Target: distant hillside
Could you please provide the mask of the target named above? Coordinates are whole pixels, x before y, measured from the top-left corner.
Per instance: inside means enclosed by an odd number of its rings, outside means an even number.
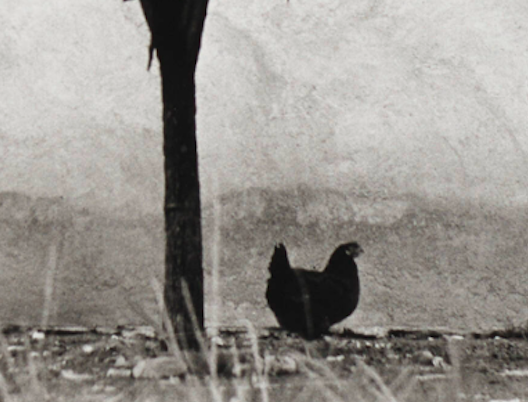
[[[443,326],[455,329],[481,329],[528,321],[528,312],[525,308],[528,285],[525,274],[528,255],[527,214],[520,210],[490,210],[473,205],[436,203],[410,196],[391,199],[372,194],[345,194],[330,190],[299,187],[286,192],[258,188],[223,195],[216,209],[221,215],[220,244],[221,321],[231,325],[241,318],[248,318],[260,325],[275,325],[275,320],[266,306],[264,295],[267,277],[267,267],[275,242],[281,241],[287,245],[292,263],[299,266],[323,268],[332,250],[340,243],[353,239],[358,240],[367,252],[359,260],[362,294],[359,309],[345,326]],[[145,322],[144,311],[151,317],[158,316],[149,279],[163,277],[164,239],[162,216],[130,216],[126,219],[123,214],[82,209],[61,198],[32,198],[16,193],[0,193],[0,320],[5,323],[40,323],[43,315],[45,286],[49,281],[53,258],[52,248],[57,247],[57,264],[49,315],[51,323],[92,324],[108,325]],[[206,276],[206,315],[210,318],[213,239],[216,221],[212,204],[203,207],[204,261]]]
[[[528,260],[527,233],[528,216],[524,211],[514,210],[495,211],[468,204],[436,203],[410,196],[397,199],[389,199],[370,194],[343,194],[332,190],[301,187],[291,191],[276,191],[256,189],[222,196],[222,259],[223,301],[230,307],[245,303],[235,311],[229,311],[228,320],[240,314],[269,323],[275,323],[265,306],[264,294],[267,276],[267,266],[275,242],[282,241],[287,245],[293,265],[323,268],[329,255],[338,244],[353,239],[358,240],[366,250],[359,263],[363,291],[359,309],[347,325],[372,326],[444,326],[463,329],[477,329],[528,321],[528,310],[524,308],[528,291],[528,280],[524,279]],[[212,232],[211,208],[205,210],[205,235]]]
[[[50,323],[95,324],[108,325],[142,321],[124,299],[124,295],[138,301],[151,299],[150,277],[156,276],[160,279],[163,267],[163,228],[161,220],[148,217],[129,219],[115,219],[110,216],[85,209],[78,209],[60,198],[42,198],[34,199],[15,193],[0,193],[0,298],[1,302],[0,321],[11,323],[41,323],[44,303],[44,290],[50,266],[51,248],[57,245],[57,261],[50,315]],[[145,303],[147,311],[155,304]]]

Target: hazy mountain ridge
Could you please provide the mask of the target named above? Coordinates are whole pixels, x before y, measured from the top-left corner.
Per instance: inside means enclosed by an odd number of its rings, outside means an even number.
[[[4,322],[40,323],[44,301],[44,289],[50,266],[50,255],[52,247],[57,247],[57,261],[51,307],[50,321],[57,323],[74,323],[114,325],[118,322],[133,322],[138,321],[122,297],[125,291],[133,298],[149,299],[151,276],[160,276],[163,265],[163,230],[145,218],[129,219],[118,219],[83,208],[79,208],[60,198],[40,198],[36,199],[13,193],[0,193],[0,219],[2,227],[0,234],[0,256],[2,263],[2,279],[0,283],[3,307],[0,311],[0,319]]]
[[[523,229],[528,222],[528,216],[521,210],[492,210],[467,203],[451,202],[435,202],[410,196],[393,199],[369,199],[363,195],[342,194],[334,190],[303,188],[289,191],[257,189],[227,195],[222,198],[222,277],[225,281],[224,301],[233,307],[242,301],[246,302],[245,313],[261,318],[266,310],[264,295],[269,260],[275,242],[281,241],[286,244],[294,265],[309,267],[315,264],[321,270],[330,254],[340,242],[356,239],[365,247],[366,253],[359,261],[363,290],[360,308],[350,323],[361,325],[419,325],[482,328],[528,320],[518,299],[527,289],[528,283],[522,281],[527,252],[526,245],[528,238]],[[206,207],[205,218],[205,234],[211,218]],[[273,320],[269,314],[264,314],[265,320]]]
[[[215,210],[221,214],[220,242],[221,318],[225,324],[246,317],[261,325],[276,325],[265,303],[264,293],[268,275],[267,268],[274,244],[280,241],[287,245],[292,263],[298,266],[323,268],[330,254],[339,243],[353,239],[358,240],[367,251],[359,261],[362,295],[358,311],[346,325],[359,326],[442,326],[465,329],[478,329],[527,321],[528,313],[523,309],[528,291],[525,263],[528,257],[527,213],[521,209],[499,210],[481,208],[477,205],[433,202],[410,196],[395,199],[361,192],[344,194],[337,191],[303,186],[289,191],[258,188],[221,195],[220,206],[204,205],[203,213],[204,257],[207,315],[211,306],[211,277]],[[0,291],[2,306],[0,317],[1,322],[39,323],[42,316],[44,288],[50,264],[50,248],[57,244],[58,256],[49,322],[110,325],[129,322],[145,322],[137,310],[138,305],[152,317],[157,316],[150,280],[153,276],[161,280],[163,275],[164,247],[163,219],[161,215],[137,215],[126,218],[113,213],[79,208],[65,199],[35,199],[14,193],[0,193]]]

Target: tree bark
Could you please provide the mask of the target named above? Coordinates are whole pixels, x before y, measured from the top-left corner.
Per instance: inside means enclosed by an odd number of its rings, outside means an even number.
[[[141,0],[143,10],[152,34],[150,52],[150,58],[156,49],[161,71],[163,104],[165,175],[165,205],[166,259],[164,297],[169,317],[181,346],[195,348],[199,347],[197,336],[203,331],[204,315],[201,220],[201,214],[196,132],[195,73],[208,0]],[[188,285],[194,318],[191,316],[182,286],[183,280]]]

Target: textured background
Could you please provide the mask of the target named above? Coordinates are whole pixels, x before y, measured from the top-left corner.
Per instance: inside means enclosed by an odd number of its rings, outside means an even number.
[[[211,0],[198,68],[198,136],[204,208],[204,229],[207,279],[213,266],[214,244],[218,246],[222,281],[223,321],[231,323],[244,316],[266,325],[274,322],[263,301],[266,267],[275,241],[285,241],[295,265],[322,266],[337,243],[357,238],[368,252],[359,261],[364,294],[357,314],[345,324],[356,326],[443,326],[472,329],[526,322],[527,203],[528,97],[528,4],[519,0],[448,0],[443,2],[318,0],[312,1]],[[157,64],[146,73],[149,36],[138,2],[92,0],[83,4],[66,0],[4,0],[0,5],[0,85],[2,92],[0,123],[0,318],[5,322],[41,322],[46,283],[53,283],[52,303],[47,308],[50,322],[111,324],[143,321],[141,310],[156,315],[149,282],[152,275],[160,278],[163,271],[161,111]]]

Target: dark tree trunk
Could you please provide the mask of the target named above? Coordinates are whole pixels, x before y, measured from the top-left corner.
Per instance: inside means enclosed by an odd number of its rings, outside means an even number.
[[[166,266],[164,296],[169,316],[181,345],[196,348],[198,344],[196,335],[203,330],[203,282],[200,196],[196,137],[195,70],[206,12],[207,0],[140,0],[152,34],[151,53],[156,50],[160,66],[162,83],[164,135],[165,175],[165,219],[166,241]],[[191,317],[186,303],[182,286],[183,280],[188,286],[196,321]]]
[[[201,217],[195,126],[195,102],[194,71],[180,61],[181,54],[171,49],[158,48],[157,52],[160,62],[163,87],[164,112],[165,197],[166,263],[164,296],[170,319],[181,341],[181,335],[185,335],[185,340],[192,348],[197,346],[195,337],[196,331],[203,331],[203,283],[202,260]],[[188,306],[185,302],[182,289],[182,279],[188,284],[198,328],[193,328]]]

